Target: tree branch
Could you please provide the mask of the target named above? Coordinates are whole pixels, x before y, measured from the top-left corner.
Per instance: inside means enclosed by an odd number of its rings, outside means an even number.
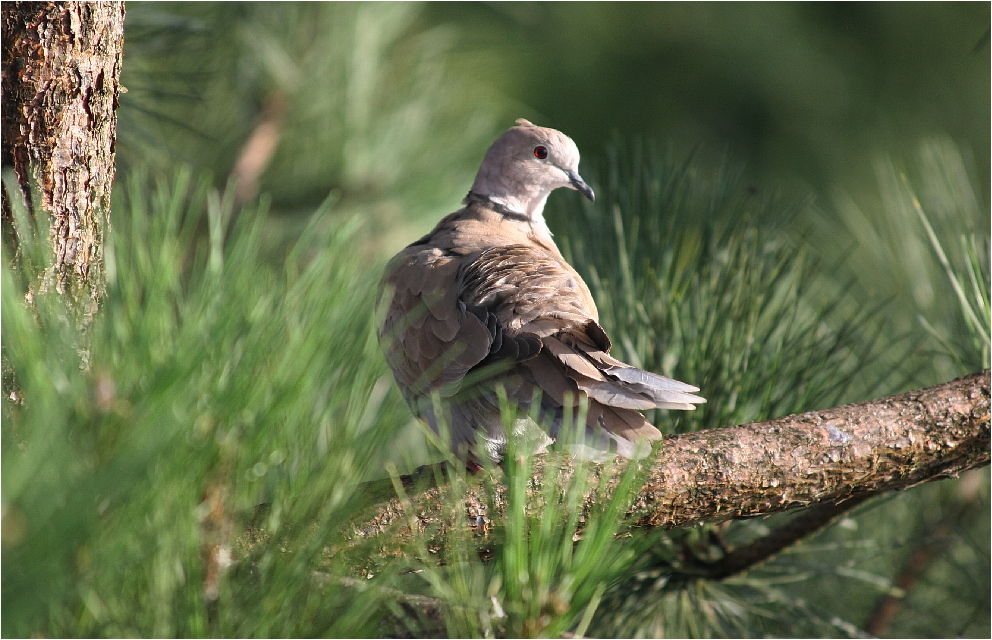
[[[828,513],[869,496],[946,477],[989,464],[990,426],[989,370],[944,384],[882,399],[744,425],[668,436],[649,461],[646,481],[627,514],[634,525],[669,528],[755,516],[819,505],[818,510]],[[441,533],[460,523],[448,507],[447,487],[434,484],[405,500],[391,499],[377,505],[373,514],[355,527],[360,537],[372,537],[389,529],[394,539],[412,526]],[[484,533],[491,518],[500,518],[488,511],[491,504],[506,504],[501,495],[491,502],[483,488],[470,488],[465,501],[466,520]],[[579,463],[567,459],[552,466],[546,459],[535,462],[536,475],[554,471],[567,478]],[[443,477],[428,466],[400,479],[408,489],[422,485],[424,478]],[[607,496],[618,483],[622,464],[607,478]],[[604,467],[597,466],[594,473],[602,474]],[[741,570],[736,565],[726,571]]]
[[[834,503],[862,493],[876,494],[954,475],[989,463],[989,371],[984,371],[938,386],[886,398],[730,428],[700,431],[671,437],[656,457],[648,480],[631,513],[645,524],[670,527],[705,521],[754,516],[827,502]]]
[[[744,546],[728,551],[721,559],[711,562],[696,561],[687,563],[677,571],[687,577],[720,580],[747,571],[752,567],[765,561],[802,539],[822,529],[839,516],[873,497],[871,493],[863,493],[837,502],[826,502],[815,505],[802,511],[785,524],[777,527],[768,534]]]

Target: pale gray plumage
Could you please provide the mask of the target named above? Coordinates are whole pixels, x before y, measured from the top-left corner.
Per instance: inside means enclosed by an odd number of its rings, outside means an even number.
[[[431,232],[396,255],[388,264],[379,297],[388,303],[379,335],[387,360],[404,395],[416,415],[439,431],[439,421],[449,426],[452,448],[470,461],[482,459],[476,449],[478,432],[484,436],[486,455],[499,462],[506,440],[496,387],[503,386],[508,399],[527,411],[538,397],[540,421],[551,431],[545,443],[557,437],[566,415],[575,416],[581,403],[588,403],[584,443],[596,450],[611,450],[631,458],[638,454],[638,442],[660,439],[661,434],[639,411],[655,408],[690,409],[706,400],[694,394],[696,387],[629,366],[609,356],[610,340],[598,323],[598,312],[587,285],[559,252],[542,214],[548,194],[560,187],[572,187],[593,200],[593,192],[578,174],[579,153],[573,141],[559,132],[520,120],[490,146],[462,209],[443,218]]]

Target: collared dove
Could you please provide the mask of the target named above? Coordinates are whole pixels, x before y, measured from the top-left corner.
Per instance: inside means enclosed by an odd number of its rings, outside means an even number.
[[[547,432],[538,449],[558,438],[568,421],[584,415],[585,426],[572,450],[600,459],[615,452],[626,457],[642,457],[650,448],[642,443],[662,438],[660,433],[640,412],[654,408],[690,410],[706,399],[692,394],[699,388],[632,367],[610,356],[611,341],[598,322],[598,311],[587,285],[561,254],[544,219],[542,210],[551,191],[567,186],[594,200],[594,192],[578,174],[579,152],[573,141],[559,131],[536,126],[522,118],[490,146],[462,208],[442,219],[432,231],[397,254],[387,266],[379,297],[386,307],[378,338],[407,404],[436,431],[448,433],[452,448],[472,467],[482,460],[479,442],[493,461],[501,461],[507,441],[500,396],[520,409],[519,415],[532,415]],[[523,437],[522,418],[508,437]]]

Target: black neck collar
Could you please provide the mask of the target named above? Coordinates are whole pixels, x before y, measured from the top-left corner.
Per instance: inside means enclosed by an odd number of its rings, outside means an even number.
[[[504,204],[494,201],[490,196],[479,194],[469,191],[463,202],[467,204],[475,203],[483,206],[509,219],[522,222],[531,222],[530,217],[523,213],[510,209]]]

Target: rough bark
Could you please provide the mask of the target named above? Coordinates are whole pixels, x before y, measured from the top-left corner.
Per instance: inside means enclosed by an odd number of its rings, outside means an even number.
[[[989,463],[990,425],[989,370],[945,384],[882,399],[733,427],[706,430],[667,437],[648,464],[647,478],[628,514],[633,525],[667,528],[755,516],[815,506],[829,516],[870,496],[958,474]],[[388,530],[401,542],[403,529],[414,525],[442,533],[464,517],[484,535],[489,522],[501,514],[490,512],[490,504],[506,504],[500,496],[491,501],[483,488],[470,489],[462,514],[451,514],[445,486],[432,486],[404,500],[388,500],[378,505],[375,514],[355,527],[360,536],[373,536]],[[754,549],[752,561],[744,558],[725,568],[726,576],[781,548],[780,541],[762,549]],[[538,475],[551,472],[567,478],[577,466],[567,458],[551,467],[537,463]],[[422,484],[422,480],[439,476],[431,468],[421,468],[414,474],[400,478],[409,489]],[[618,470],[604,479],[612,490],[619,478]],[[797,535],[784,535],[785,544],[799,538],[805,529],[800,528]],[[540,493],[540,480],[531,484]],[[821,527],[819,512],[813,517]]]
[[[3,116],[4,162],[12,163],[31,214],[37,211],[30,192],[33,184],[41,194],[41,206],[51,217],[51,240],[55,258],[48,279],[60,293],[67,293],[87,316],[97,307],[104,286],[103,239],[107,225],[115,166],[116,112],[122,56],[124,9],[123,2],[5,2],[3,6]]]
[[[923,482],[952,476],[989,463],[989,371],[985,371],[942,385],[887,398],[730,428],[684,434],[668,440],[657,456],[645,488],[632,509],[647,525],[678,526],[693,522],[751,516],[846,499],[864,493],[877,493],[908,488]]]

